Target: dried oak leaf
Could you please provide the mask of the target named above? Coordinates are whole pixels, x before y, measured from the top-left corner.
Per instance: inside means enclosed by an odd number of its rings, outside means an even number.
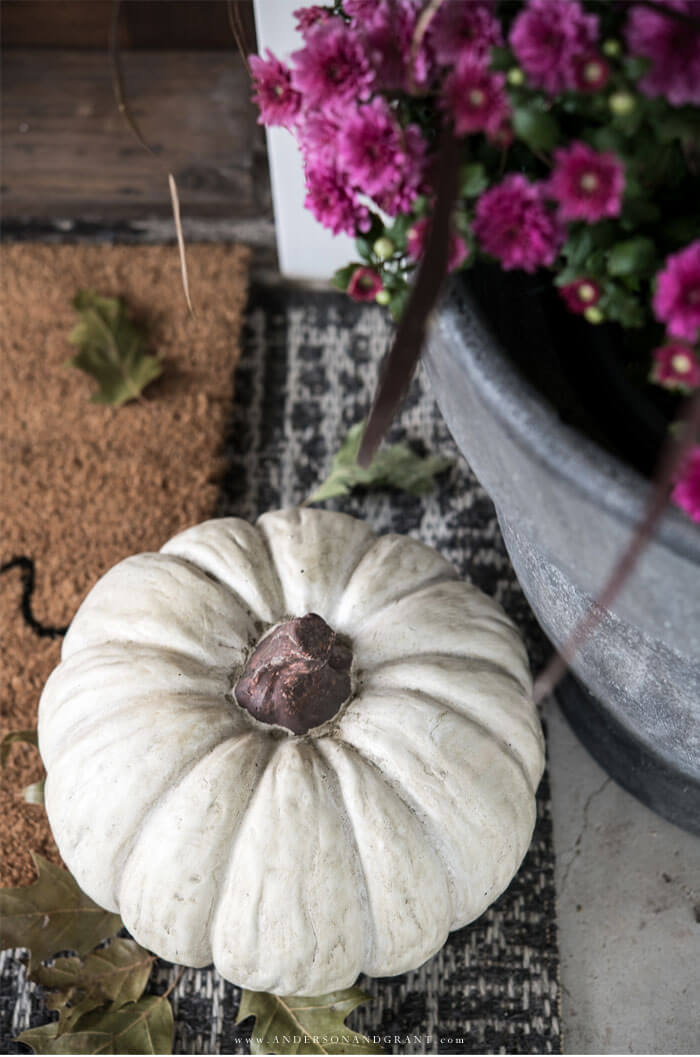
[[[353,1009],[367,1001],[369,996],[359,988],[355,987],[318,996],[286,997],[261,992],[243,991],[237,1024],[252,1016],[256,1021],[251,1037],[251,1054],[383,1054],[382,1047],[346,1026],[345,1021]]]
[[[120,917],[101,908],[82,892],[70,874],[64,869],[50,863],[38,854],[32,853],[39,877],[35,883],[26,887],[0,889],[0,948],[27,947],[30,952],[29,968],[32,973],[40,963],[59,952],[69,950],[82,955],[93,949],[99,942],[116,934],[122,926]]]
[[[162,373],[162,364],[159,358],[146,353],[146,333],[128,318],[123,299],[103,297],[90,290],[82,290],[76,296],[72,303],[81,318],[69,336],[69,341],[79,347],[79,351],[68,363],[94,377],[100,385],[92,397],[93,402],[119,406],[130,400],[138,398],[145,387]]]

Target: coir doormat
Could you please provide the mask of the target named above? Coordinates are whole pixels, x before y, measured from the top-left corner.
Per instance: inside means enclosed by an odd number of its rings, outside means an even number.
[[[191,318],[184,302],[177,249],[164,247],[13,244],[3,248],[0,312],[2,316],[0,459],[2,502],[0,546],[2,620],[2,734],[9,730],[35,727],[40,688],[59,659],[61,631],[94,581],[113,564],[130,553],[159,548],[173,533],[214,513],[222,440],[229,415],[247,290],[248,251],[241,247],[193,245],[188,248],[189,273],[196,314]],[[77,318],[71,303],[77,292],[88,287],[105,296],[123,296],[131,314],[148,327],[150,351],[163,359],[163,374],[146,389],[141,400],[115,409],[89,401],[97,383],[65,362],[76,350],[67,340]],[[35,749],[15,744],[0,779],[0,886],[27,884],[34,879],[31,849],[59,862],[42,808],[22,801],[21,788],[41,778],[41,766]]]

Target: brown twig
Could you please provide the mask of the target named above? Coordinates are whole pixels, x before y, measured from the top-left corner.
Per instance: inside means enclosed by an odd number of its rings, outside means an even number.
[[[416,94],[417,88],[414,77],[415,65],[420,46],[430,23],[445,0],[429,0],[419,15],[415,25],[411,44],[408,73],[409,73],[408,86],[410,94]]]
[[[120,113],[142,147],[153,157],[157,157],[157,153],[150,145],[144,136],[127,102],[124,81],[119,40],[119,24],[121,8],[121,0],[113,0],[112,15],[109,36],[109,49],[112,66],[112,80],[115,99]],[[189,289],[188,274],[184,239],[182,229],[178,192],[174,174],[167,169],[167,174],[180,261],[184,295],[189,313],[194,315]]]
[[[228,23],[241,57],[245,65],[249,75],[251,75],[250,65],[248,59],[249,50],[245,38],[245,34],[240,17],[240,13],[237,6],[233,0],[227,0],[226,6]]]
[[[450,125],[445,125],[441,135],[433,217],[416,279],[390,349],[383,364],[358,455],[358,464],[363,467],[369,466],[403,398],[421,354],[430,315],[438,300],[448,268],[451,217],[458,190],[459,143]]]
[[[551,693],[570,665],[575,653],[600,622],[633,571],[640,556],[652,537],[655,529],[666,508],[673,483],[700,431],[700,392],[687,401],[681,427],[676,435],[670,434],[661,455],[646,510],[629,543],[616,564],[598,597],[593,601],[588,612],[576,626],[559,651],[550,660],[535,681],[534,696],[536,704]]]

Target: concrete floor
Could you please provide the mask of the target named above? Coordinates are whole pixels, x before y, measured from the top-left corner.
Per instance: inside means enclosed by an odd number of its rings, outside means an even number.
[[[576,739],[553,701],[544,709],[548,725],[561,963],[563,1050],[569,1054],[697,1054],[700,1050],[700,840],[658,817],[609,779]]]

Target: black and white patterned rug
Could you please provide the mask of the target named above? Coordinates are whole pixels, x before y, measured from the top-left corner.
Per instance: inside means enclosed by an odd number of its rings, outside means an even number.
[[[340,295],[259,286],[251,291],[242,356],[236,372],[236,398],[227,446],[229,465],[216,513],[253,519],[266,510],[301,502],[321,482],[346,431],[367,412],[378,364],[390,336],[390,320],[376,306],[358,306]],[[381,1041],[387,1052],[406,1054],[435,1053],[539,1054],[560,1052],[559,987],[552,836],[547,775],[538,794],[538,820],[530,852],[508,890],[476,923],[450,935],[445,947],[422,968],[395,978],[359,980],[373,1000],[352,1014],[350,1026]],[[434,546],[468,578],[499,601],[524,634],[533,668],[540,668],[548,647],[518,586],[503,545],[493,507],[456,450],[423,377],[419,374],[391,438],[454,458],[454,465],[428,497],[419,499],[400,493],[358,493],[326,505],[367,519],[375,530],[409,533]],[[248,1052],[249,1024],[235,1026],[240,991],[209,968],[185,973],[172,995],[176,1024],[176,1054],[227,1054]],[[26,980],[19,956],[9,951],[0,957],[0,999],[4,1052],[24,1051],[10,1040],[27,1027],[49,1020],[38,990]],[[173,967],[161,962],[154,977],[154,990],[162,991],[172,977]]]

